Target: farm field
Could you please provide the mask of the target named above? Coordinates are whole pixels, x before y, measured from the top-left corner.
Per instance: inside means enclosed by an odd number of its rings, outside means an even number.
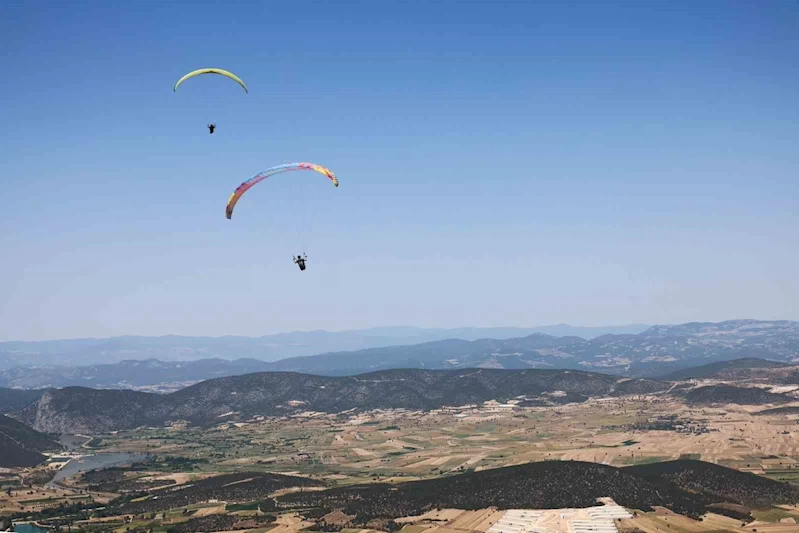
[[[799,434],[795,415],[753,416],[761,408],[734,405],[692,408],[677,400],[660,397],[643,397],[592,401],[559,407],[502,409],[489,405],[429,412],[401,410],[345,414],[304,413],[298,416],[257,420],[247,423],[221,424],[209,430],[183,427],[143,429],[102,436],[102,450],[152,453],[186,458],[196,472],[222,472],[246,469],[306,475],[335,481],[342,484],[372,480],[411,480],[471,469],[478,470],[551,459],[588,461],[621,466],[683,458],[699,459],[788,481],[799,479]]]

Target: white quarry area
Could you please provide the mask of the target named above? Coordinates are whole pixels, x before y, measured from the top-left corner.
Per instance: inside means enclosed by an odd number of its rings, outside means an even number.
[[[486,533],[617,533],[618,529],[615,524],[615,519],[632,518],[631,514],[624,508],[609,499],[603,499],[606,504],[593,507],[577,509],[562,509],[536,510],[514,509],[505,511],[501,518],[488,529]]]

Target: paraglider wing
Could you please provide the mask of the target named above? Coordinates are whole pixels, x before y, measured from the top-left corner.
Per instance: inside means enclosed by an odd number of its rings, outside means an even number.
[[[224,76],[235,81],[248,93],[248,89],[242,80],[234,74],[225,70],[217,68],[203,68],[188,73],[178,80],[173,89],[173,92],[177,90],[178,86],[188,79],[203,74],[216,74]]]
[[[325,167],[311,163],[301,162],[299,163],[290,163],[276,166],[269,169],[254,176],[240,185],[229,198],[226,208],[226,218],[231,219],[233,210],[240,197],[248,190],[252,187],[270,176],[284,172],[302,170],[312,170],[322,174],[331,180],[337,188],[339,183],[337,178],[331,170]]]

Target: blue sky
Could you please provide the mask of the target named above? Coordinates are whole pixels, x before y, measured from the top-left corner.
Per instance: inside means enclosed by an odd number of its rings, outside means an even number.
[[[748,317],[799,319],[799,61],[799,6],[794,2],[467,2],[295,2],[7,2],[0,4],[0,49],[4,50],[0,152],[0,341],[128,334],[257,335],[287,330],[342,329],[401,324],[426,326],[663,323]],[[226,198],[240,182],[269,167],[290,161],[312,161],[332,168],[341,180],[338,190],[314,173],[288,173],[260,183],[241,200],[231,221],[223,217]],[[198,77],[171,91],[183,73],[208,65],[229,69],[244,78],[250,94],[220,76]],[[308,270],[300,272],[290,259],[299,250],[309,254]],[[219,126],[212,137],[205,127],[209,121]]]

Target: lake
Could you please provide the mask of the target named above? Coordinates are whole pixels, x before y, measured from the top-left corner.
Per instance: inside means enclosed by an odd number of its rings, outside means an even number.
[[[60,443],[64,445],[70,452],[78,450],[82,445],[91,438],[86,436],[68,435],[61,435],[59,439]]]
[[[50,531],[50,530],[38,527],[32,524],[15,524],[14,529],[15,533],[46,533]]]
[[[141,462],[147,459],[147,454],[127,453],[98,453],[98,454],[86,456],[79,459],[73,459],[69,463],[59,470],[52,481],[54,483],[73,476],[79,473],[123,464]]]

